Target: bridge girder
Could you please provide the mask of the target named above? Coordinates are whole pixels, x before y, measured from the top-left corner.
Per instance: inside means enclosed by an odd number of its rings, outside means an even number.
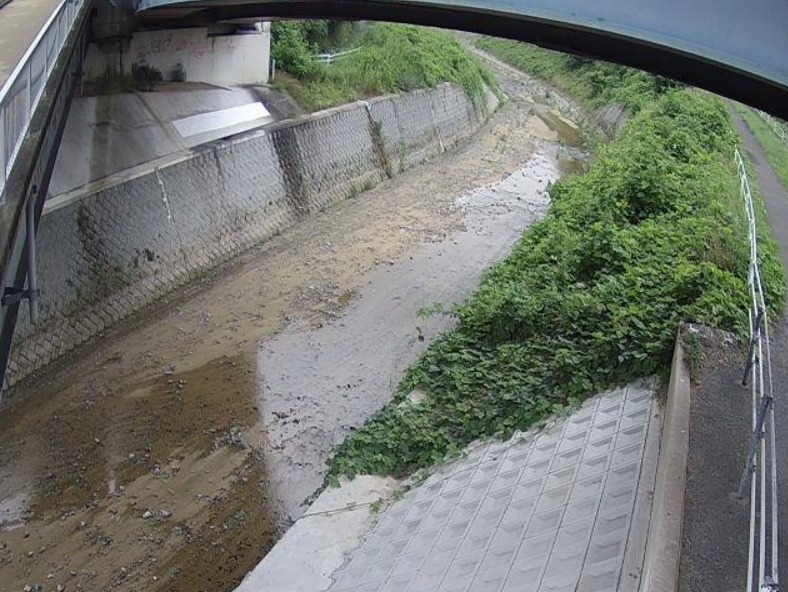
[[[471,31],[530,42],[546,47],[611,61],[661,74],[735,99],[788,119],[788,3],[784,0],[610,0],[433,0],[429,2],[402,0],[137,0],[138,16],[149,22],[202,25],[235,19],[276,17],[362,19],[402,22]]]

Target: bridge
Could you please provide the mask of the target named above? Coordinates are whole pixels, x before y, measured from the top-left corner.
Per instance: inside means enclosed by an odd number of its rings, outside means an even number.
[[[5,374],[17,312],[22,302],[29,301],[32,320],[36,318],[35,234],[72,96],[78,84],[90,25],[110,29],[117,24],[143,24],[149,28],[207,24],[265,17],[328,18],[387,20],[459,29],[507,37],[644,69],[731,97],[788,119],[788,36],[784,27],[788,20],[788,4],[782,0],[763,0],[730,2],[669,0],[601,0],[591,3],[580,0],[435,0],[431,2],[372,0],[125,0],[116,2],[88,0],[13,0],[0,4],[0,47],[4,51],[0,71],[0,272],[3,292],[0,310],[0,374]]]

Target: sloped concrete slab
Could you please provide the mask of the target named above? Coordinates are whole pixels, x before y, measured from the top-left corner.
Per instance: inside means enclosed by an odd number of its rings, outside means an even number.
[[[638,589],[659,449],[660,423],[653,379],[596,396],[568,416],[541,430],[519,435],[506,442],[483,443],[470,447],[467,456],[442,468],[383,512],[372,531],[333,575],[332,592],[560,592],[603,592]]]
[[[364,535],[371,530],[377,517],[370,509],[370,505],[383,498],[390,496],[399,483],[393,479],[367,476],[361,476],[350,482],[343,483],[341,487],[324,491],[301,519],[296,522],[265,558],[243,581],[235,592],[297,592],[326,590],[331,585],[331,574],[343,564],[346,554],[358,546]]]

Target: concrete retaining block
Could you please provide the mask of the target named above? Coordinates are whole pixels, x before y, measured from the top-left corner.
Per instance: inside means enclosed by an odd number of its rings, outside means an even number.
[[[194,277],[329,205],[370,188],[383,179],[433,157],[475,133],[498,100],[481,109],[473,106],[461,89],[447,84],[435,88],[359,102],[271,125],[265,130],[197,150],[173,163],[141,173],[113,186],[45,206],[37,241],[41,309],[40,322],[32,327],[25,306],[21,308],[6,382],[10,386]]]

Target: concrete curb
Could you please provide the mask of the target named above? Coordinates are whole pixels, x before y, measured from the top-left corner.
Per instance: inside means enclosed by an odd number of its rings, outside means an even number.
[[[371,508],[372,504],[389,498],[400,485],[398,481],[391,478],[359,476],[351,481],[345,481],[337,488],[326,489],[275,545],[263,559],[244,579],[234,592],[319,592],[327,590],[332,585],[332,574],[344,564],[348,554],[358,546],[377,521],[378,516]]]
[[[661,437],[661,447],[646,552],[643,578],[639,592],[671,592],[677,589],[678,581],[689,436],[690,398],[690,377],[689,368],[684,358],[684,351],[681,342],[681,329],[678,330],[674,352]]]

